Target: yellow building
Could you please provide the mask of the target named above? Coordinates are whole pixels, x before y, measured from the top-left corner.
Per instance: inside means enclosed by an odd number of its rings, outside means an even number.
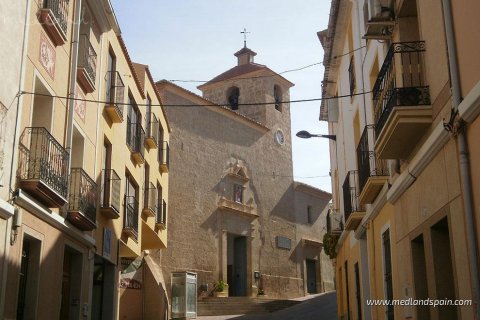
[[[473,16],[478,5],[471,2],[449,6],[450,1],[350,1],[333,0],[328,30],[318,33],[325,51],[324,63],[326,68],[320,120],[328,121],[330,134],[336,134],[336,142],[331,142],[332,182],[334,209],[344,215],[345,229],[337,244],[336,267],[339,317],[343,319],[473,319],[478,299],[478,228],[474,204],[479,203],[475,193],[477,170],[473,160],[479,158],[474,136],[478,111],[478,64],[474,58],[479,50],[460,30],[478,33],[478,28],[470,29],[463,16]],[[433,306],[417,303],[428,299],[461,304]],[[468,165],[465,144],[471,148],[473,165]],[[382,300],[390,305],[371,305],[372,300]],[[410,300],[415,300],[417,304],[397,302]],[[458,299],[468,299],[467,304]],[[452,26],[449,16],[454,17]]]
[[[66,319],[163,318],[167,301],[159,271],[159,261],[149,256],[149,250],[165,248],[167,243],[169,139],[170,130],[148,66],[132,63],[122,38],[110,1],[61,0],[57,1],[29,1],[27,20],[26,45],[21,103],[13,155],[17,168],[14,194],[15,214],[12,219],[12,240],[8,255],[7,286],[10,292],[5,298],[4,318],[9,319]]]

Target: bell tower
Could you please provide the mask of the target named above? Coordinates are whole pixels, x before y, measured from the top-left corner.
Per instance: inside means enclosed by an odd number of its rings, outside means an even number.
[[[289,90],[294,84],[270,69],[265,65],[255,63],[254,57],[258,54],[247,47],[245,40],[243,48],[233,54],[237,59],[237,65],[197,88],[202,91],[203,97],[215,103],[229,108],[234,111],[239,113],[272,129],[279,126],[286,133],[290,134],[290,110],[288,101],[290,100]]]

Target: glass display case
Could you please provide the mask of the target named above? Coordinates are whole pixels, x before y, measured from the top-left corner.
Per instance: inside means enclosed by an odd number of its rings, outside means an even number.
[[[172,290],[171,315],[172,319],[185,319],[196,318],[197,314],[197,274],[190,272],[174,272],[172,275]]]

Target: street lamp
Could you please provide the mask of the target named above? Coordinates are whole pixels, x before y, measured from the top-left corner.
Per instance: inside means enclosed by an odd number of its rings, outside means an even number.
[[[303,130],[298,132],[297,132],[296,136],[300,138],[306,139],[314,137],[319,137],[326,138],[331,140],[336,141],[336,135],[330,135],[316,134],[312,134],[305,130]]]

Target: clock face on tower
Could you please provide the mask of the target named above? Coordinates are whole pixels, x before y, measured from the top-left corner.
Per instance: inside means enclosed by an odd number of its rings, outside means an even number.
[[[283,145],[285,141],[284,135],[282,131],[280,129],[275,132],[275,140],[279,145]]]

